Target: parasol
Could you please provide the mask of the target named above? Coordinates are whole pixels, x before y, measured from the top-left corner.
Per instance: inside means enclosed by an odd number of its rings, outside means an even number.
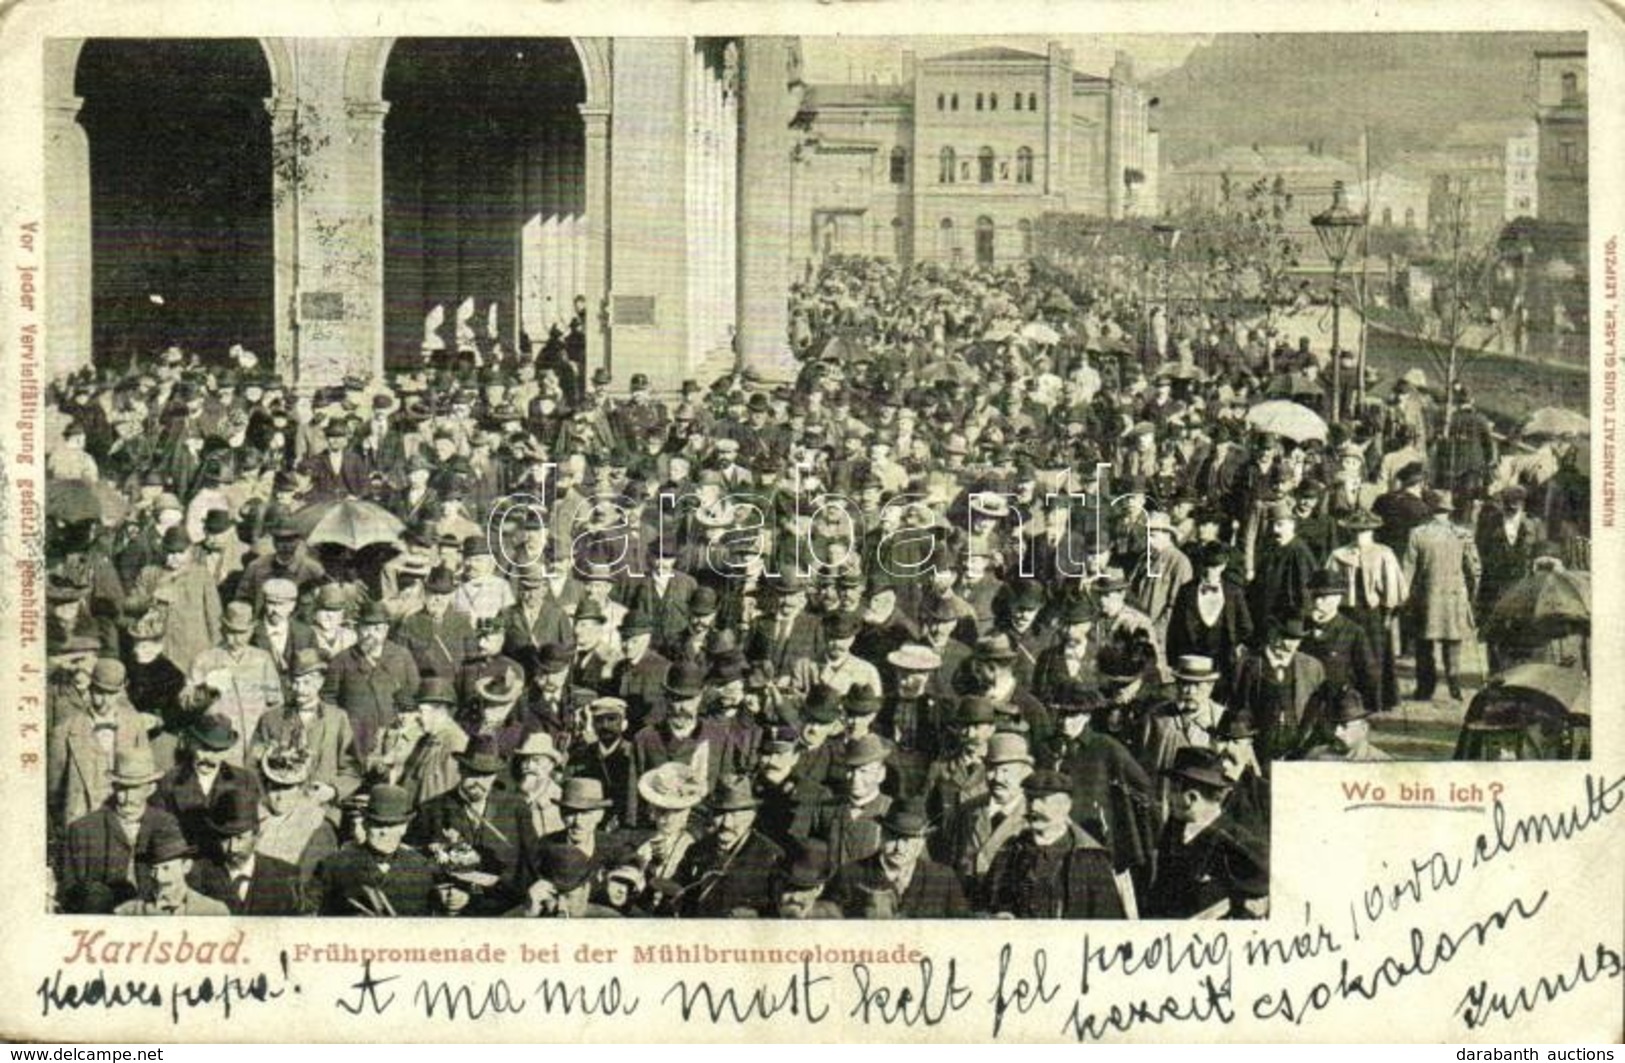
[[[1269,434],[1278,435],[1296,442],[1327,439],[1327,427],[1323,419],[1313,411],[1297,403],[1286,400],[1269,400],[1251,407],[1246,414],[1246,422],[1260,431]]]
[[[294,526],[301,531],[310,545],[330,544],[351,550],[359,550],[373,544],[398,545],[404,525],[398,518],[377,504],[351,498],[321,503],[301,509],[292,519]]]
[[[1523,430],[1524,436],[1544,436],[1589,435],[1589,421],[1585,416],[1575,411],[1556,407],[1546,407],[1533,412]]]
[[[1061,336],[1054,328],[1042,322],[1030,322],[1022,327],[1021,336],[1035,343],[1052,345],[1059,342]]]
[[[1537,570],[1509,587],[1497,600],[1485,625],[1485,638],[1490,641],[1510,640],[1521,643],[1530,636],[1554,638],[1589,630],[1592,615],[1590,578],[1588,574],[1564,569]]]

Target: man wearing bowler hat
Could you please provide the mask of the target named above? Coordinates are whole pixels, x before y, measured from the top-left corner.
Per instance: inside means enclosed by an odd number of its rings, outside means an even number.
[[[537,841],[529,828],[529,812],[521,796],[496,784],[507,766],[493,738],[478,736],[464,750],[453,755],[460,773],[455,788],[422,802],[405,838],[408,844],[438,860],[450,882],[449,888],[465,894],[454,906],[465,914],[496,913],[510,908],[522,892],[521,871],[526,847]],[[462,872],[478,872],[494,881],[476,881]]]
[[[620,624],[620,655],[610,669],[608,691],[626,703],[629,725],[634,729],[641,726],[662,700],[664,684],[672,663],[653,648],[655,621],[650,615],[639,612],[629,612]]]
[[[786,848],[786,858],[777,878],[776,901],[772,914],[781,919],[838,919],[842,917],[841,909],[835,902],[823,898],[832,874],[827,844],[818,839],[806,839]]]
[[[1252,713],[1260,734],[1259,753],[1265,772],[1273,760],[1290,756],[1299,751],[1303,724],[1313,696],[1324,681],[1324,670],[1318,661],[1299,650],[1308,631],[1299,617],[1272,621],[1262,651],[1250,654],[1242,662],[1231,699],[1231,707],[1245,707]]]
[[[188,842],[198,849],[206,846],[211,837],[207,823],[208,810],[229,791],[242,789],[257,799],[259,791],[256,775],[229,759],[233,750],[240,748],[241,737],[226,717],[209,712],[195,720],[184,734],[180,761],[160,780],[153,802],[175,816]]]
[[[233,601],[225,606],[221,622],[222,644],[198,654],[189,670],[191,686],[208,685],[220,693],[213,710],[228,718],[239,737],[239,744],[228,752],[232,764],[243,765],[248,762],[246,749],[242,744],[254,734],[262,716],[280,711],[283,703],[283,690],[281,674],[269,652],[251,644],[255,623],[252,609],[247,602]]]
[[[141,896],[118,905],[112,912],[116,915],[151,916],[226,916],[232,914],[224,903],[204,895],[189,886],[188,877],[193,869],[196,850],[177,830],[160,830],[149,835],[135,858],[136,873],[141,885]]]
[[[363,774],[349,717],[339,706],[324,697],[328,665],[319,651],[307,646],[295,654],[291,670],[292,698],[282,710],[261,717],[249,747],[253,763],[258,765],[267,750],[277,747],[299,747],[306,751],[309,759],[309,778],[332,790],[335,799],[342,800],[359,788]]]
[[[206,819],[212,838],[203,858],[193,866],[191,881],[199,891],[225,904],[232,915],[287,916],[302,914],[305,906],[300,867],[257,851],[260,821],[258,800],[245,791],[229,791],[211,807]]]
[[[880,821],[892,805],[892,797],[881,791],[887,776],[887,763],[892,751],[890,744],[878,735],[869,734],[846,744],[841,764],[844,769],[844,786],[838,793],[841,801],[830,811],[827,839],[837,866],[866,858],[879,850],[881,841]]]
[[[1325,673],[1325,690],[1329,693],[1344,689],[1355,689],[1373,710],[1380,705],[1381,667],[1379,651],[1371,645],[1364,628],[1341,612],[1347,583],[1333,572],[1324,570],[1316,573],[1310,584],[1311,604],[1306,619],[1307,634],[1301,650],[1320,662]]]
[[[1345,688],[1331,698],[1325,727],[1332,732],[1333,742],[1310,750],[1308,759],[1342,760],[1350,762],[1386,762],[1394,759],[1391,755],[1374,745],[1371,740],[1370,718],[1372,714],[1357,691]]]
[[[720,782],[709,803],[714,816],[713,830],[690,847],[678,871],[677,881],[682,890],[675,905],[679,917],[712,918],[740,915],[758,915],[770,911],[775,901],[774,880],[783,855],[781,848],[754,827],[759,805],[747,776],[729,776]]]
[[[405,725],[402,740],[393,750],[399,767],[389,773],[394,781],[408,793],[414,807],[455,788],[460,777],[460,765],[457,758],[468,746],[468,734],[456,723],[457,705],[455,690],[449,680],[431,675],[422,681],[412,702],[403,708],[401,723]]]
[[[363,606],[357,624],[357,642],[330,660],[326,689],[351,718],[358,754],[365,758],[374,752],[379,734],[393,722],[399,708],[414,696],[420,684],[420,673],[409,651],[389,638],[390,616],[381,603],[372,602]]]
[[[926,846],[931,827],[922,801],[911,798],[895,802],[880,820],[881,842],[877,853],[841,867],[830,890],[848,917],[876,919],[904,918],[917,919],[965,918],[971,911],[960,882],[952,870],[926,856]]]
[[[397,786],[377,784],[367,792],[361,839],[344,845],[319,865],[314,886],[318,913],[331,916],[423,916],[435,913],[437,906],[436,868],[429,858],[402,843],[414,814],[409,793]]]
[[[761,803],[756,823],[757,828],[787,850],[791,848],[793,839],[826,835],[828,831],[828,819],[834,799],[824,780],[807,777],[796,770],[804,751],[800,730],[793,725],[779,724],[768,729],[762,739],[755,777],[755,792]]]
[[[474,628],[466,613],[451,608],[456,581],[453,571],[442,564],[431,569],[424,582],[423,608],[398,622],[394,639],[412,655],[420,674],[455,675],[460,671],[466,655],[466,642],[474,635]]]
[[[80,914],[104,914],[137,895],[137,885],[132,872],[134,857],[158,834],[181,834],[173,814],[148,802],[163,774],[155,765],[149,746],[132,746],[117,751],[109,776],[111,795],[101,807],[69,823],[58,846],[57,903],[62,912]]]
[[[1432,519],[1412,530],[1401,561],[1410,590],[1409,610],[1416,639],[1416,700],[1431,700],[1437,682],[1438,664],[1436,657],[1441,655],[1450,698],[1461,702],[1460,659],[1462,642],[1475,637],[1476,627],[1473,606],[1483,568],[1471,532],[1453,523],[1449,498],[1432,490],[1423,495]]]
[[[606,796],[599,780],[588,778],[569,778],[564,781],[559,806],[564,825],[563,830],[542,839],[544,844],[572,846],[591,858],[597,859],[606,839],[605,820],[614,803]]]
[[[113,792],[112,773],[120,752],[149,746],[148,731],[157,725],[157,719],[136,711],[126,696],[126,668],[114,658],[94,659],[93,640],[84,640],[83,658],[95,662],[89,667],[85,693],[75,704],[62,706],[50,725],[47,746],[47,806],[57,829],[101,807]]]
[[[934,855],[958,874],[974,904],[984,908],[986,899],[982,892],[984,880],[998,852],[1025,829],[1027,805],[1023,784],[1035,767],[1026,735],[1006,732],[994,734],[988,743],[985,758],[988,791],[963,803],[948,820],[934,847]]]
[[[1268,914],[1268,855],[1224,813],[1224,802],[1231,785],[1220,755],[1210,749],[1184,748],[1168,770],[1176,795],[1174,816],[1165,827],[1159,848],[1156,874],[1145,900],[1145,915],[1151,918],[1247,918]]]
[[[1026,919],[1120,919],[1132,916],[1132,888],[1114,874],[1112,858],[1106,849],[1072,820],[1073,780],[1063,773],[1044,769],[1033,773],[1022,783],[1028,800],[1027,829],[1001,849],[989,870],[986,888],[987,908],[991,913]]]

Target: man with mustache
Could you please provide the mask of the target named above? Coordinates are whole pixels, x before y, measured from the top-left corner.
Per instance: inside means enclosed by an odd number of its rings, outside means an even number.
[[[925,855],[929,824],[923,802],[911,798],[893,804],[880,821],[882,833],[879,851],[864,859],[846,865],[839,871],[831,890],[847,916],[874,919],[909,918],[937,919],[966,917],[971,911],[955,873]]]
[[[1073,781],[1061,771],[1034,771],[1023,784],[1028,800],[1027,830],[1001,850],[990,869],[987,884],[988,908],[992,913],[1026,919],[1122,919],[1130,916],[1131,908],[1114,873],[1109,852],[1071,819]]]
[[[754,828],[759,804],[747,777],[735,776],[722,780],[710,804],[715,815],[715,830],[689,848],[676,877],[682,891],[675,902],[678,915],[685,917],[715,918],[742,914],[751,915],[769,911],[775,899],[772,888],[775,872],[784,855],[778,845]]]

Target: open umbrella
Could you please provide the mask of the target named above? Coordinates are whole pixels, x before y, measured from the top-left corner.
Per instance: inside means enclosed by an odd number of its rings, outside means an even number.
[[[1251,407],[1246,414],[1246,422],[1262,432],[1281,436],[1296,442],[1315,440],[1324,441],[1327,435],[1327,427],[1323,419],[1313,411],[1297,403],[1286,400],[1269,400]]]
[[[1530,417],[1523,430],[1524,436],[1544,436],[1589,435],[1589,421],[1585,416],[1575,411],[1556,407],[1546,407],[1535,411]]]
[[[304,535],[310,545],[331,544],[351,550],[359,550],[372,544],[397,544],[405,525],[397,518],[378,504],[351,498],[308,506],[293,515],[292,522]]]
[[[1492,680],[1467,708],[1455,753],[1456,760],[1558,760],[1583,758],[1589,755],[1589,677],[1579,669],[1543,663],[1526,663],[1514,667]]]
[[[1484,635],[1489,642],[1506,640],[1522,643],[1532,636],[1538,638],[1559,638],[1572,633],[1588,631],[1592,617],[1590,577],[1587,573],[1563,569],[1536,571],[1509,587],[1497,600],[1485,624]]]
[[[1042,322],[1030,322],[1022,327],[1021,335],[1030,341],[1041,344],[1054,344],[1060,341],[1060,335],[1054,328]]]

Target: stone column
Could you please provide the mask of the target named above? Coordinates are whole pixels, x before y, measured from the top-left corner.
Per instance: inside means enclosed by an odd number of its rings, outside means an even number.
[[[794,44],[791,38],[749,37],[742,40],[742,89],[740,135],[738,262],[739,347],[744,364],[770,378],[783,379],[793,375],[796,367],[789,348],[787,299],[790,280],[791,198],[790,173],[793,138],[789,125],[798,104],[799,90],[791,86]]]
[[[297,381],[300,353],[299,321],[295,302],[298,289],[299,253],[298,225],[299,199],[297,175],[292,162],[281,155],[297,138],[296,118],[298,106],[293,87],[289,86],[283,95],[264,101],[271,118],[272,162],[273,242],[274,369],[284,381]]]
[[[610,109],[581,106],[584,125],[584,148],[585,216],[587,251],[587,274],[583,293],[587,303],[586,317],[587,361],[589,370],[612,365],[613,345],[604,305],[608,290],[610,202],[607,194],[610,177]],[[567,323],[571,311],[568,304],[561,313]]]
[[[45,144],[44,291],[47,308],[44,350],[48,359],[46,374],[53,377],[90,365],[92,358],[92,251],[89,146],[86,132],[76,119],[84,100],[73,96],[45,100]]]
[[[383,140],[389,102],[378,100],[349,100],[346,104],[350,190],[349,198],[356,212],[355,227],[360,246],[358,261],[369,275],[367,284],[355,292],[356,302],[353,309],[356,335],[365,345],[355,352],[361,371],[383,374],[385,352]]]

